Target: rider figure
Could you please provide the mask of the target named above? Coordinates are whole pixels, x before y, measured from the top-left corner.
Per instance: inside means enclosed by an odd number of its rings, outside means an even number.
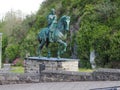
[[[53,38],[52,34],[56,27],[57,23],[57,17],[55,13],[55,9],[51,9],[51,11],[47,17],[48,22],[49,34],[49,39],[52,43],[53,41],[53,39],[51,38]]]

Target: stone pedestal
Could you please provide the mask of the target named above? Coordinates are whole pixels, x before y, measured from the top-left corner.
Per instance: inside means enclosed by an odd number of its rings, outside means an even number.
[[[78,62],[79,60],[78,59],[74,59],[60,58],[61,59],[56,58],[52,58],[40,57],[41,58],[37,57],[27,57],[29,58],[25,58],[25,73],[39,73],[39,68],[40,70],[39,66],[40,64],[44,64],[45,66],[45,70],[58,70],[73,71],[78,71]]]

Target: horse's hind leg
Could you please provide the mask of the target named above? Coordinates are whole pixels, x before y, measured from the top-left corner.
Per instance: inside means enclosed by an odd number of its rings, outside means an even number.
[[[48,52],[47,55],[48,58],[52,57],[51,56],[51,54],[49,46],[49,41],[47,37],[46,46]]]
[[[45,41],[43,39],[39,45],[38,50],[38,56],[41,57],[41,51],[45,43]]]
[[[57,58],[60,58],[61,50],[60,49],[60,45],[58,45],[58,47]]]

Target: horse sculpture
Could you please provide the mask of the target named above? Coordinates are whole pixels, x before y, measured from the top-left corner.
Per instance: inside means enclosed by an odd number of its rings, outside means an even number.
[[[41,55],[41,51],[44,45],[46,45],[47,50],[48,48],[48,55],[47,56],[49,59],[50,55],[50,49],[48,47],[49,43],[58,43],[58,48],[57,57],[60,58],[60,55],[64,53],[66,51],[67,45],[67,44],[64,40],[66,36],[67,31],[69,31],[69,29],[70,17],[68,16],[64,16],[66,15],[62,16],[56,25],[56,26],[55,28],[52,24],[51,27],[52,28],[45,27],[47,28],[43,28],[39,33],[38,36],[38,40],[40,44],[39,43],[38,52],[39,58]],[[52,41],[50,41],[49,33],[49,29],[54,29],[52,35]],[[61,46],[63,46],[64,47],[62,51]]]

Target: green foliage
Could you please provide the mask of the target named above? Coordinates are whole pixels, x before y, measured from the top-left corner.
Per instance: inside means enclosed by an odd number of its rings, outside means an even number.
[[[2,39],[2,62],[5,62],[6,54],[5,56],[5,51],[8,44],[8,37],[3,34]]]
[[[21,47],[23,50],[23,52],[28,53],[30,53],[31,56],[32,54],[32,56],[36,54],[37,46],[37,36],[35,32],[34,34],[34,30],[36,29],[32,28],[31,29],[26,37],[23,42],[25,43],[22,43],[22,47]]]
[[[19,57],[19,45],[13,45],[15,44],[11,45],[10,45],[6,47],[5,54],[8,59],[9,57],[9,62],[12,62],[15,58]]]
[[[83,18],[80,25],[80,28],[77,35],[76,34],[76,39],[78,47],[78,51],[80,54],[78,55],[80,59],[81,66],[84,67],[90,67],[89,59],[90,51],[94,49],[96,52],[96,60],[97,66],[102,67],[119,68],[120,68],[119,64],[120,52],[119,45],[120,40],[119,29],[119,16],[117,10],[117,3],[115,2],[111,2],[110,0],[106,1],[107,0],[96,1],[96,4],[94,5],[95,4],[89,5],[91,4],[87,3],[86,2],[85,9],[84,13],[89,12],[89,14],[88,14],[84,17]],[[118,64],[118,65],[114,63],[117,62]],[[93,5],[96,7],[93,8]]]

